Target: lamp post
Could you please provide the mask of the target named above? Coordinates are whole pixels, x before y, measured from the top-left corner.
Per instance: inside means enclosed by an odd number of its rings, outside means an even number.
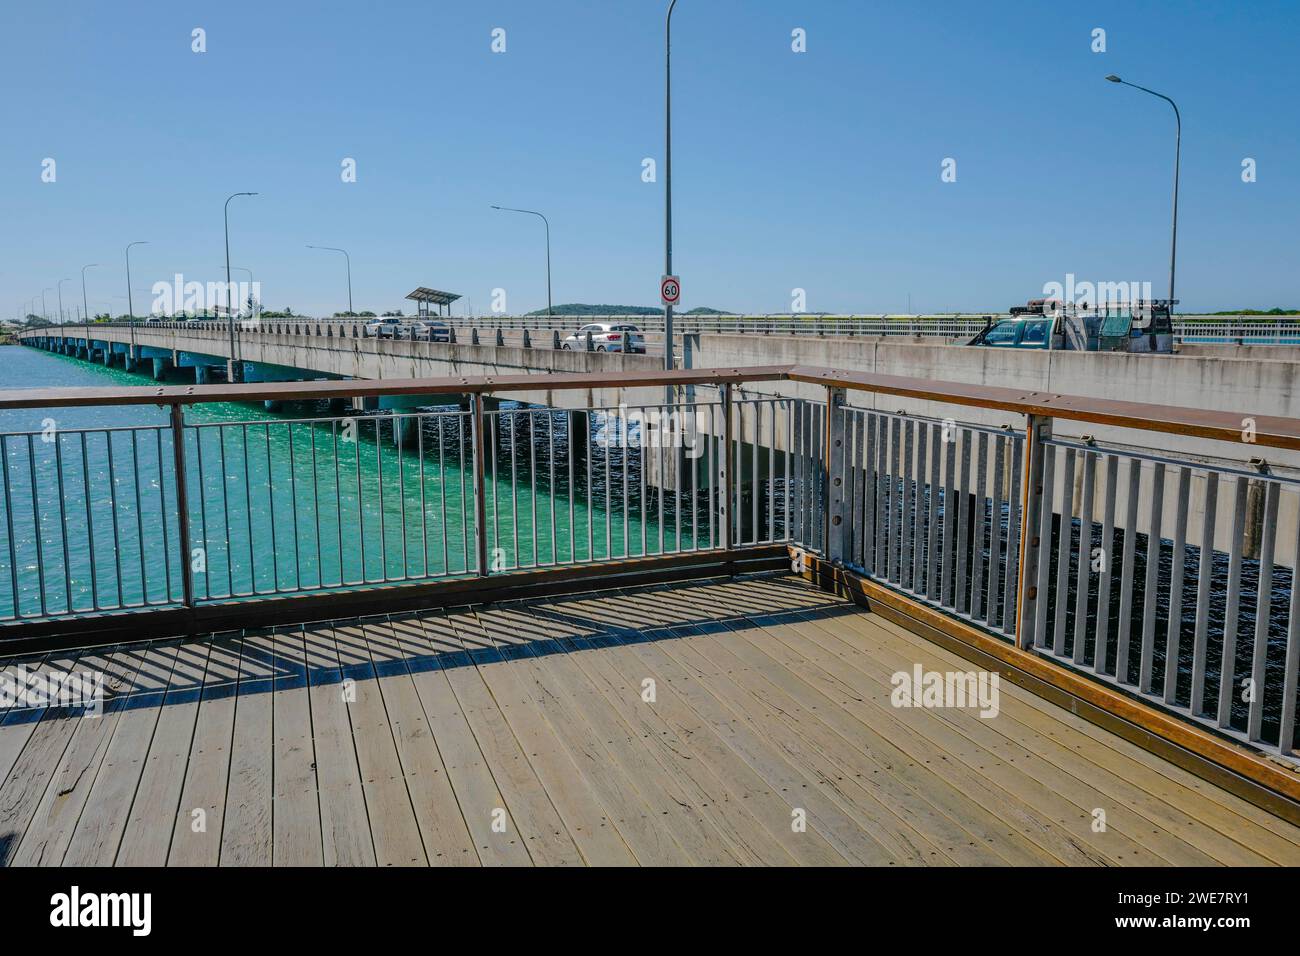
[[[352,293],[352,288],[350,270],[350,257],[346,250],[335,247],[327,247],[312,245],[308,244],[307,248],[311,249],[340,252],[345,256],[347,276],[348,300],[348,312],[349,316],[354,316]]]
[[[665,223],[665,275],[672,275],[672,204],[671,181],[671,19],[677,0],[670,0],[665,19]],[[664,304],[665,350],[665,370],[670,371],[674,368],[673,310],[670,304]]]
[[[66,278],[58,280],[56,284],[58,292],[59,312],[60,324],[64,323],[64,310],[62,300],[61,287],[63,282],[72,280]]]
[[[549,234],[549,223],[547,219],[542,213],[530,210],[492,205],[491,208],[501,211],[509,211],[537,216],[542,219],[545,227],[547,273],[547,289],[548,301],[547,314],[549,318],[552,314],[551,260]]]
[[[130,248],[136,245],[144,244],[148,244],[148,241],[135,241],[128,244],[125,249],[126,267],[126,274],[128,290],[128,302],[129,320],[134,322],[133,303],[131,286],[130,265]]]
[[[55,291],[52,289],[43,289],[41,293],[42,311],[42,316],[48,323],[48,315],[45,297],[45,293],[49,291]]]
[[[88,302],[86,292],[85,274],[87,269],[93,267],[98,267],[99,264],[87,264],[81,268],[81,282],[83,290],[83,312],[84,320],[89,324],[89,319]]]
[[[1171,248],[1170,258],[1169,283],[1170,314],[1172,314],[1175,295],[1175,278],[1179,177],[1181,140],[1181,117],[1177,105],[1170,97],[1147,88],[1128,82],[1113,74],[1109,74],[1104,79],[1117,84],[1126,85],[1166,101],[1170,104],[1174,111],[1176,122],[1176,144],[1173,188]]]
[[[238,192],[228,197],[223,208],[223,214],[225,230],[225,242],[227,285],[227,302],[230,352],[231,358],[230,371],[228,377],[230,381],[238,381],[235,339],[235,326],[231,300],[231,291],[229,241],[228,210],[230,201],[239,196],[256,196],[257,192]]]

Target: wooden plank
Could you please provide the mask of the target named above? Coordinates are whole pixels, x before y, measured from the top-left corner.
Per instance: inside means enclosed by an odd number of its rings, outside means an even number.
[[[1271,861],[1256,849],[1262,839],[1300,864],[1300,848],[1283,842],[1236,816],[1214,810],[1219,806],[1195,794],[1190,802],[1181,799],[1168,782],[1087,737],[1080,738],[1052,712],[1034,708],[1028,701],[1035,695],[1013,685],[1003,686],[1000,719],[986,724],[1041,759],[1112,798],[1112,806],[1121,806],[1147,822],[1140,830],[1148,844],[1157,849],[1164,833],[1227,865],[1262,865]],[[914,646],[919,656],[936,667],[959,667],[959,660],[890,622],[883,622],[885,630]],[[860,643],[861,622],[854,618],[844,621],[850,626],[835,635],[854,648]],[[1207,823],[1206,817],[1237,833],[1236,839]]]
[[[246,633],[241,643],[225,811],[222,830],[220,866],[270,866],[272,862],[272,795],[274,780],[273,696],[275,672],[271,648],[274,642],[268,633]]]
[[[382,695],[378,686],[366,636],[368,625],[363,620],[335,623],[334,632],[344,679],[354,681],[354,698],[348,702],[348,709],[377,862],[381,866],[408,866],[427,865],[427,858]]]
[[[236,634],[223,634],[212,638],[192,741],[179,802],[177,806],[167,866],[217,866],[220,860],[222,832],[226,809],[226,802],[239,675],[241,637]]]
[[[312,731],[305,638],[301,626],[276,630],[269,652],[275,656],[274,685],[272,698],[274,739],[272,806],[272,863],[276,866],[322,866],[324,859],[314,745]]]
[[[136,674],[130,698],[119,717],[100,770],[96,776],[63,860],[63,866],[108,866],[116,859],[146,762],[180,648],[177,642],[149,646],[140,671]],[[163,827],[170,833],[169,823]]]
[[[542,622],[569,647],[568,659],[573,662],[652,758],[665,785],[684,795],[681,806],[695,809],[722,838],[722,847],[743,864],[789,866],[797,860],[771,837],[743,800],[732,793],[725,782],[704,763],[691,757],[689,749],[676,730],[642,700],[639,679],[631,680],[619,669],[607,645],[612,643],[601,627],[595,626],[585,617],[568,613],[567,605],[529,604],[519,610]]]
[[[709,765],[735,798],[749,801],[754,815],[769,835],[800,862],[821,865],[845,865],[851,858],[887,861],[887,853],[865,841],[853,848],[838,840],[833,846],[830,837],[849,839],[857,832],[846,819],[826,808],[822,814],[806,806],[806,781],[791,773],[787,763],[747,730],[716,716],[715,707],[680,668],[640,634],[628,631],[618,621],[607,618],[604,638],[608,658],[617,663],[632,686],[640,688],[645,679],[655,680],[656,700],[645,704],[674,728],[694,757]],[[592,599],[557,602],[557,607],[570,614],[578,612],[593,616],[599,607],[599,596]],[[793,812],[798,809],[807,809],[807,831],[795,833],[792,826]]]
[[[537,865],[577,865],[583,862],[579,851],[492,696],[475,667],[473,659],[462,647],[453,624],[446,615],[422,618],[426,631],[435,631],[437,646],[445,649],[438,659],[503,798],[503,804],[492,807],[472,807],[462,798],[466,816],[480,815],[489,820],[505,812],[509,832],[516,832]]]
[[[167,688],[114,863],[120,866],[162,866],[166,864],[175,827],[202,694],[211,642],[205,640],[191,643],[179,642],[173,645],[174,655]]]
[[[547,622],[527,615],[525,607],[512,605],[478,608],[477,615],[486,633],[505,659],[526,670],[535,702],[543,709],[556,736],[609,813],[639,864],[654,866],[735,864],[739,858],[728,851],[725,840],[692,804],[688,795],[672,785],[661,767],[632,731],[599,693],[570,656],[582,652],[564,644]],[[518,634],[531,634],[533,639],[519,640]]]
[[[29,739],[44,709],[19,708],[16,704],[0,713],[0,781],[5,780]],[[17,675],[20,669],[30,676],[37,676],[50,657],[46,653],[3,661],[3,667]],[[61,657],[70,663],[76,660],[76,652]]]
[[[372,837],[346,696],[350,693],[344,680],[332,627],[328,623],[304,628],[304,642],[308,671],[309,696],[315,751],[323,859],[326,866],[359,866],[376,864],[376,850]]]
[[[48,723],[53,714],[71,708],[51,708],[35,731],[31,743],[37,744],[43,728],[54,738],[54,746],[59,746],[70,728],[71,735],[54,772],[35,807],[11,862],[14,866],[60,865],[109,744],[125,701],[129,699],[134,677],[148,648],[120,648],[98,660],[96,655],[84,655],[78,662],[78,671],[89,670],[103,673],[103,701],[100,716],[92,716],[89,711],[77,717],[70,712],[61,718],[59,728]],[[30,799],[35,790],[27,789],[24,794]],[[24,757],[33,752],[30,746],[24,753]]]
[[[0,781],[0,865],[8,865],[15,854],[32,814],[48,783],[51,769],[60,759],[74,728],[68,718],[74,715],[70,709],[39,706],[8,710],[2,717],[4,747]],[[51,655],[36,662],[30,667],[29,676],[43,678],[52,672],[69,673],[78,667],[79,652]],[[50,725],[42,728],[48,714]]]
[[[444,629],[429,623],[427,614],[393,619],[391,625],[398,641],[413,647],[415,651],[406,658],[407,667],[467,828],[471,835],[481,863],[488,866],[529,865],[531,858],[517,830],[510,826],[505,832],[493,832],[492,809],[504,806],[504,801],[477,741],[463,713],[442,667],[442,657],[460,652],[458,642],[448,639]]]
[[[408,668],[408,655],[429,656],[429,648],[420,641],[399,639],[390,621],[366,625],[365,635],[392,730],[402,771],[413,805],[416,821],[431,865],[478,865],[479,859]]]
[[[786,753],[797,753],[801,744],[807,746],[810,766],[828,784],[835,780],[837,793],[871,813],[866,826],[882,813],[908,826],[895,837],[902,841],[902,852],[912,848],[922,862],[954,862],[965,866],[1004,863],[1035,865],[1058,861],[1027,840],[1007,831],[993,815],[978,816],[976,803],[945,780],[937,767],[893,747],[868,726],[857,721],[750,643],[760,627],[747,621],[729,621],[710,629],[694,628],[699,637],[685,642],[747,689],[758,700],[768,702],[796,735],[786,746]],[[888,829],[878,838],[883,842],[892,835]],[[913,831],[919,839],[914,848],[909,835]]]
[[[588,866],[629,866],[638,861],[609,813],[561,743],[548,715],[548,708],[537,702],[525,649],[519,658],[505,659],[497,643],[473,610],[447,615],[464,649],[475,662],[475,667],[495,701],[567,831]],[[516,638],[527,642],[545,639],[539,635],[516,632]]]

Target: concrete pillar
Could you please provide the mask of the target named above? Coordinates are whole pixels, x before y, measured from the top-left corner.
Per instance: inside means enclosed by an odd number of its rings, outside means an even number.
[[[170,366],[170,360],[163,358],[154,358],[151,360],[152,368],[152,376],[155,381],[163,381],[167,371]]]
[[[194,368],[195,376],[195,383],[199,385],[211,384],[211,367],[197,364]]]
[[[104,366],[111,367],[112,363],[112,353],[111,348],[106,348],[102,350],[102,362]]]
[[[231,383],[244,382],[243,363],[227,359],[227,381]]]

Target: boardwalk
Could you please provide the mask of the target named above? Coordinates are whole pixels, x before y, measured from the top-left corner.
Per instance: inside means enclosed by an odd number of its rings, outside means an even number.
[[[976,710],[891,707],[891,675],[899,671],[966,671],[969,664],[903,629],[787,576],[708,580],[510,604],[50,655],[28,662],[39,669],[94,668],[109,672],[112,696],[102,717],[88,720],[59,708],[8,713],[0,726],[0,857],[8,865],[718,865],[1300,864],[1300,829],[1004,681],[997,717],[981,718]]]

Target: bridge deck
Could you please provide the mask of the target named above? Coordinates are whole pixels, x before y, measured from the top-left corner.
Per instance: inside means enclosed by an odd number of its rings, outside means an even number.
[[[441,612],[57,655],[29,662],[41,668],[103,668],[114,693],[100,718],[86,719],[60,708],[6,713],[0,729],[0,862],[23,864],[935,864],[1300,864],[1300,829],[1004,681],[998,716],[984,719],[974,710],[893,708],[890,676],[898,671],[966,671],[970,665],[913,634],[786,576],[698,582]],[[1093,829],[1098,809],[1105,811],[1105,831]]]

